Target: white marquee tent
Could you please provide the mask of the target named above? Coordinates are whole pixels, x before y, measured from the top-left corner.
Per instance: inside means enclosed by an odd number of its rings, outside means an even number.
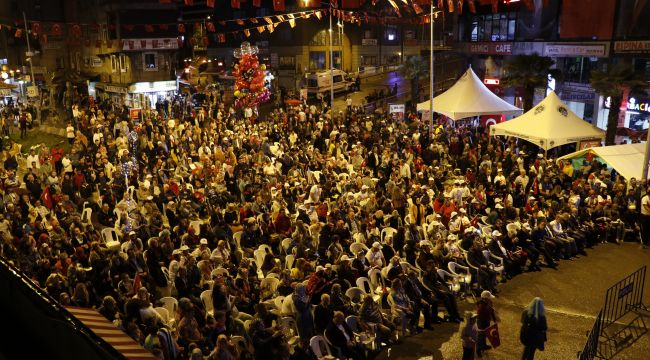
[[[519,115],[523,111],[500,98],[487,88],[470,67],[465,74],[448,90],[434,98],[434,112],[440,113],[454,120],[483,115],[494,115],[498,114],[509,115]],[[417,111],[427,111],[430,107],[430,99],[417,105]]]
[[[642,179],[642,173],[645,147],[646,143],[636,143],[634,144],[614,145],[610,146],[596,147],[578,151],[564,156],[558,159],[558,162],[586,156],[588,152],[599,158],[613,168],[620,174],[627,179],[633,178]]]
[[[537,145],[546,150],[563,145],[593,139],[602,139],[606,136],[604,131],[580,118],[565,105],[553,91],[547,97],[536,106],[522,115],[513,119],[490,127],[490,135],[495,136],[499,135],[512,136],[526,140]]]

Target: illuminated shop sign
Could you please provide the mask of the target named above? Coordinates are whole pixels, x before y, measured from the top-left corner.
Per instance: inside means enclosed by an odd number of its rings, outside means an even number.
[[[628,99],[627,108],[628,111],[633,111],[646,114],[650,114],[650,99],[644,99],[631,97]],[[605,108],[611,108],[611,98],[607,97],[605,100]]]

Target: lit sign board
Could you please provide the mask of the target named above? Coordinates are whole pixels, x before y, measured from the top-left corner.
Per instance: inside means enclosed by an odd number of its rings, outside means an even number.
[[[639,99],[632,97],[628,98],[627,109],[629,111],[633,111],[645,114],[650,114],[650,99]],[[609,109],[611,106],[611,98],[607,97],[605,101],[604,107]]]
[[[484,84],[489,85],[498,85],[500,84],[500,80],[495,78],[485,78],[484,80]]]

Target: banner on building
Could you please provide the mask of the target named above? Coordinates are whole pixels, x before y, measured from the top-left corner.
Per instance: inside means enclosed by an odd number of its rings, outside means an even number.
[[[392,119],[396,121],[402,121],[404,120],[405,108],[405,104],[389,104],[389,113]]]

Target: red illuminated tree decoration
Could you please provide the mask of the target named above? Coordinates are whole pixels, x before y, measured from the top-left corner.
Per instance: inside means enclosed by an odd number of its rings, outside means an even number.
[[[259,49],[255,46],[251,46],[249,42],[243,42],[239,49],[234,49],[234,57],[239,59],[239,63],[234,65],[233,76],[236,78],[234,96],[236,97],[234,104],[236,108],[252,107],[256,109],[259,104],[266,102],[270,99],[270,93],[269,88],[265,81],[267,73],[265,64],[260,64],[257,55]]]

